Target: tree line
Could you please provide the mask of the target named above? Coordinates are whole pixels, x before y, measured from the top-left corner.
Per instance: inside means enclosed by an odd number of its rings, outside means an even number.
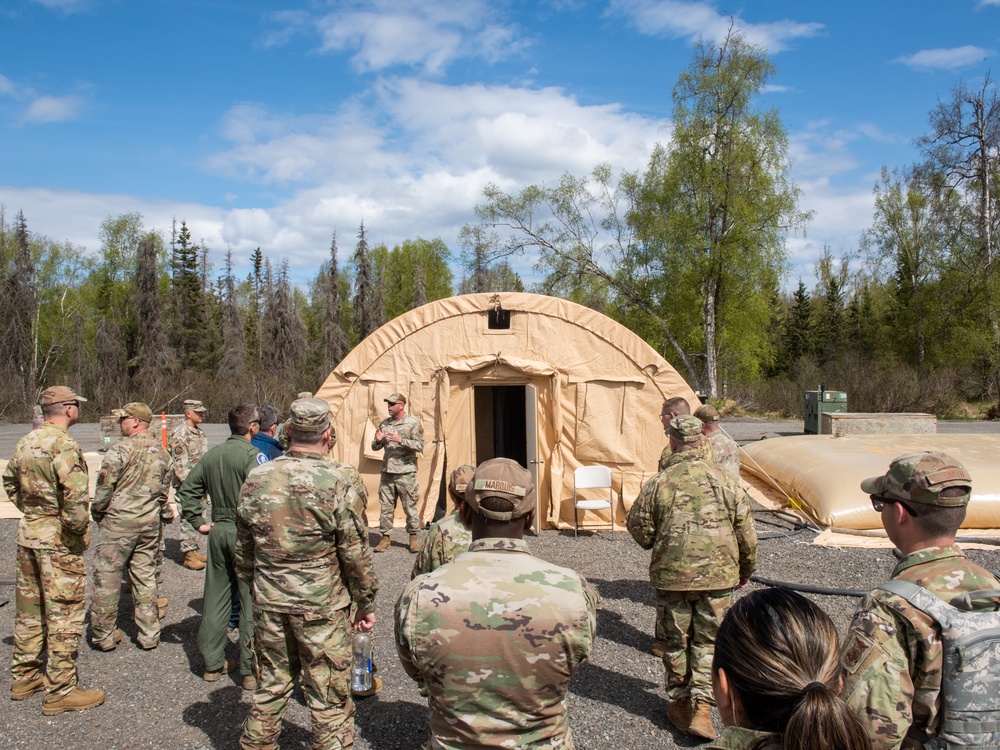
[[[997,246],[1000,185],[1000,97],[988,73],[975,85],[960,81],[929,113],[927,133],[917,140],[918,162],[884,167],[875,189],[872,222],[854,248],[824,252],[815,265],[816,285],[785,291],[789,262],[786,240],[806,227],[811,216],[799,207],[800,191],[791,178],[787,135],[778,112],[759,103],[776,69],[764,51],[732,30],[718,43],[701,42],[674,89],[671,140],[655,147],[644,171],[628,172],[603,163],[585,176],[566,174],[554,185],[528,185],[509,193],[489,184],[471,222],[461,230],[455,255],[439,238],[370,247],[362,224],[342,265],[334,231],[327,260],[305,289],[290,283],[287,260],[273,260],[257,248],[247,278],[236,278],[231,251],[217,259],[182,220],[165,239],[134,212],[104,220],[99,253],[89,255],[30,231],[20,211],[10,223],[0,209],[0,273],[11,309],[0,344],[0,416],[23,420],[44,384],[61,381],[92,397],[101,413],[138,397],[157,409],[175,410],[184,398],[199,397],[221,410],[238,400],[285,404],[297,391],[314,390],[352,347],[384,322],[417,306],[458,292],[525,290],[511,261],[530,253],[538,280],[528,291],[562,296],[607,314],[642,336],[683,374],[694,388],[711,397],[728,397],[755,411],[800,415],[804,390],[823,384],[846,392],[855,411],[923,411],[980,416],[977,405],[1000,417],[1000,284]]]

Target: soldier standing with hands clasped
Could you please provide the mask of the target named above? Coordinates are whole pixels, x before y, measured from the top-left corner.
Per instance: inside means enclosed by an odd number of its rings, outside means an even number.
[[[382,421],[371,443],[372,450],[384,449],[382,469],[379,488],[380,510],[379,530],[382,536],[374,552],[382,552],[388,549],[391,543],[390,534],[393,524],[397,495],[405,511],[410,553],[419,553],[420,546],[417,537],[419,526],[417,503],[419,492],[416,476],[417,461],[416,454],[424,449],[424,433],[420,421],[405,413],[407,398],[399,393],[392,393],[386,400],[390,417]]]
[[[79,642],[84,630],[86,574],[83,554],[89,543],[88,470],[81,449],[67,430],[79,420],[82,398],[66,386],[45,388],[38,400],[46,423],[20,440],[3,474],[4,489],[14,505],[24,514],[18,525],[17,548],[16,599],[11,675],[11,700],[23,700],[44,689],[42,714],[53,715],[96,707],[105,701],[104,691],[77,689],[76,664]],[[43,655],[48,655],[43,674]]]
[[[328,403],[320,399],[307,398],[293,401],[286,426],[291,442],[287,454],[252,471],[242,487],[238,510],[236,561],[239,578],[253,590],[255,664],[259,682],[240,742],[244,750],[273,749],[281,729],[282,716],[299,675],[312,718],[314,750],[351,747],[354,740],[354,706],[351,696],[351,629],[369,631],[375,626],[375,598],[378,586],[367,541],[367,527],[358,512],[354,487],[349,477],[326,459],[332,435]]]

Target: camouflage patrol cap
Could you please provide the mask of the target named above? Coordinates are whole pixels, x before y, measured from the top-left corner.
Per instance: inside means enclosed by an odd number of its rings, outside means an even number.
[[[202,401],[189,399],[183,402],[184,411],[207,412],[207,410]]]
[[[405,405],[407,402],[406,396],[398,392],[394,392],[388,397],[382,400],[388,403],[393,403],[400,402]]]
[[[76,401],[81,402],[88,401],[74,392],[71,388],[64,386],[52,386],[42,391],[37,404],[42,407],[51,405]]]
[[[120,409],[114,410],[113,415],[120,418],[127,417],[133,417],[138,419],[143,422],[148,423],[152,423],[152,413],[150,408],[147,404],[139,402],[130,402]]]
[[[301,398],[292,402],[288,422],[289,427],[306,432],[322,432],[330,427],[330,408],[328,403],[322,399],[310,398]]]
[[[304,391],[297,394],[297,399],[313,398],[314,394],[311,392]]]
[[[706,403],[697,409],[694,415],[696,417],[704,423],[711,423],[718,422],[720,418],[718,411],[712,406]]]
[[[466,489],[466,502],[481,516],[494,520],[507,521],[522,517],[535,509],[535,490],[529,471],[515,461],[505,458],[497,458],[486,461],[479,465]],[[510,500],[514,504],[511,511],[494,511],[482,508],[479,502],[488,497],[498,497]]]
[[[960,507],[968,504],[971,492],[971,476],[961,463],[944,452],[915,452],[902,455],[893,460],[886,474],[861,481],[861,490],[868,495],[883,495],[923,504],[945,507]],[[942,490],[955,487],[966,489],[965,493],[950,497],[941,497]]]
[[[702,437],[702,421],[696,417],[685,415],[675,417],[671,420],[667,432],[670,437],[680,442],[687,443],[692,443],[699,442]]]
[[[449,479],[448,488],[451,495],[459,500],[464,501],[467,488],[475,473],[476,469],[474,466],[466,464],[459,467],[452,472]]]

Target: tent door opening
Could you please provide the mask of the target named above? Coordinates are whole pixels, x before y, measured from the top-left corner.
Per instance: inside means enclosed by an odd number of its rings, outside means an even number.
[[[528,469],[535,487],[539,488],[537,432],[537,389],[532,385],[474,385],[475,425],[475,455],[477,464],[493,458],[510,458]],[[538,533],[540,521],[536,511],[534,532]]]

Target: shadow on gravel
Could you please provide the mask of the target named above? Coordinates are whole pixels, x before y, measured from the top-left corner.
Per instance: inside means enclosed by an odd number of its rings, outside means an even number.
[[[622,674],[588,663],[575,675],[571,684],[571,690],[574,694],[591,700],[616,706],[633,715],[644,718],[661,727],[665,725],[665,700],[654,692],[661,688],[658,683]]]
[[[201,616],[191,616],[179,622],[169,624],[161,628],[161,641],[165,643],[179,643],[182,647],[188,660],[190,673],[200,676],[203,670],[203,661],[197,646],[197,632],[201,620]]]
[[[655,606],[653,594],[648,578],[639,580],[633,579],[607,580],[588,577],[588,582],[596,588],[602,599],[626,599],[641,604]]]
[[[423,747],[428,735],[427,705],[403,701],[367,700],[356,702],[357,708],[355,719],[357,734],[367,740],[370,746],[388,750],[419,750]]]
[[[208,700],[194,703],[184,708],[183,717],[185,723],[202,731],[209,740],[209,745],[216,750],[225,750],[229,748],[238,748],[244,719],[249,709],[241,704],[241,688],[235,685],[230,685],[213,691],[207,696]],[[309,746],[300,743],[294,745],[283,742],[281,746],[289,748],[305,748]],[[293,729],[294,725],[289,724],[287,728]],[[282,740],[286,739],[283,733]]]
[[[652,659],[657,659],[648,653],[653,643],[653,637],[645,631],[637,628],[619,614],[606,610],[599,610],[598,615],[597,631],[601,638],[618,643],[624,646],[633,648]]]

